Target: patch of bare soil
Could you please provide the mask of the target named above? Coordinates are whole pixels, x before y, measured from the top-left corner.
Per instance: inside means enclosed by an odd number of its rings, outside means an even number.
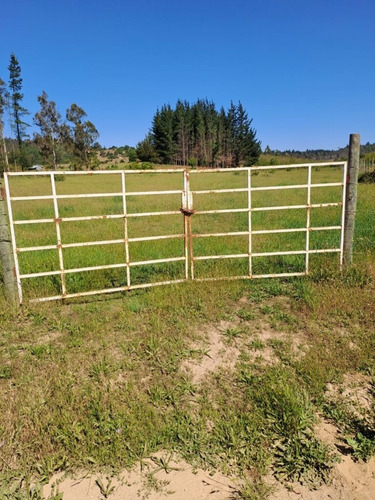
[[[200,469],[194,469],[183,460],[169,461],[167,467],[163,468],[158,465],[158,456],[155,461],[149,460],[140,467],[130,472],[123,472],[116,478],[109,478],[104,475],[78,475],[73,478],[59,476],[55,476],[44,489],[45,499],[51,493],[53,484],[57,484],[59,492],[63,493],[63,500],[101,500],[107,497],[111,500],[131,500],[135,499],[144,500],[160,500],[164,499],[179,500],[225,500],[233,497],[236,487],[233,481],[218,472],[212,475]]]
[[[202,342],[194,345],[194,349],[203,348],[204,353],[202,359],[198,360],[184,360],[181,366],[182,370],[188,371],[191,375],[193,383],[200,383],[208,374],[216,371],[220,368],[232,371],[239,355],[241,351],[235,346],[230,346],[224,343],[222,335],[225,330],[231,327],[235,327],[233,323],[222,321],[217,327],[210,325],[204,328],[202,334]]]
[[[374,402],[373,394],[374,390],[372,383],[371,377],[365,375],[360,373],[349,373],[344,376],[343,382],[339,384],[328,384],[327,388],[326,397],[329,400],[340,400],[346,403],[353,414],[360,418],[366,415],[368,412],[373,410]]]
[[[198,359],[187,359],[182,362],[181,369],[190,373],[193,383],[200,383],[210,374],[220,370],[227,371],[233,371],[238,358],[242,352],[246,352],[247,358],[262,365],[273,364],[279,360],[275,350],[276,342],[287,345],[292,355],[297,358],[303,355],[307,340],[301,332],[290,333],[271,328],[264,316],[260,313],[258,304],[251,303],[247,297],[243,297],[237,303],[233,304],[233,311],[234,315],[231,320],[221,321],[217,324],[208,324],[197,334],[198,340],[191,346],[193,350],[200,350],[204,354]],[[261,303],[270,307],[277,305],[288,311],[291,309],[287,297],[272,297]],[[251,319],[242,319],[247,313]]]

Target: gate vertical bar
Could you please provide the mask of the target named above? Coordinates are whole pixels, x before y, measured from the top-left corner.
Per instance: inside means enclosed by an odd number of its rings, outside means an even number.
[[[189,278],[189,249],[188,244],[189,246],[188,223],[188,219],[187,215],[183,212],[184,235],[184,245],[185,267],[185,279],[188,280]],[[187,173],[186,169],[183,173],[183,184],[182,203],[181,205],[184,209],[187,205],[188,196],[187,189]]]
[[[5,195],[10,226],[9,228],[10,230],[12,249],[13,253],[14,267],[15,271],[18,294],[19,303],[22,304],[23,298],[22,287],[21,283],[19,266],[15,234],[13,215],[11,201],[10,196],[10,192],[8,175],[5,171],[4,175]]]
[[[309,260],[310,238],[310,231],[311,209],[311,184],[312,172],[312,168],[311,164],[308,165],[307,194],[307,204],[306,227],[306,249],[305,272],[307,276],[309,273]]]
[[[123,211],[124,215],[124,229],[125,249],[126,269],[127,281],[127,285],[129,288],[131,283],[130,280],[130,255],[129,250],[128,227],[127,207],[126,192],[126,186],[125,171],[121,172],[122,186]]]
[[[340,271],[343,267],[344,257],[344,244],[345,226],[345,222],[346,200],[346,190],[347,172],[348,164],[345,162],[342,169],[343,170],[342,187],[342,204],[341,223],[340,246]]]
[[[194,280],[194,263],[193,248],[193,244],[192,225],[191,216],[188,216],[188,225],[189,241],[190,263],[190,271],[191,279]],[[186,171],[186,189],[187,203],[187,207],[190,211],[191,210],[193,209],[192,202],[192,195],[190,191],[190,178],[189,173],[190,172]]]
[[[52,192],[54,209],[56,230],[57,240],[57,245],[59,261],[61,276],[61,280],[62,296],[66,296],[66,288],[64,267],[62,247],[61,234],[60,222],[61,222],[59,215],[58,203],[56,193],[56,188],[54,172],[50,174]]]
[[[248,170],[248,177],[247,181],[248,187],[248,229],[249,233],[248,238],[248,250],[249,260],[248,264],[249,268],[248,274],[249,272],[249,277],[252,277],[252,208],[251,185],[251,167],[249,167]]]

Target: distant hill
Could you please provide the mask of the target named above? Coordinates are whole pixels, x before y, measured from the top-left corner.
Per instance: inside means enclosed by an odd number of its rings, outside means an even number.
[[[348,156],[348,145],[336,150],[314,149],[309,149],[304,151],[294,150],[278,151],[280,150],[272,150],[267,146],[263,153],[267,155],[312,160],[320,160],[324,161],[335,160],[339,161],[342,160],[346,160]],[[361,157],[364,157],[370,154],[375,154],[375,143],[371,144],[369,142],[366,144],[361,146]]]

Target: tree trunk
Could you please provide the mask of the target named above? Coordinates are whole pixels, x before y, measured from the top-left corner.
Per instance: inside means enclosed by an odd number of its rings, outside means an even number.
[[[5,170],[8,171],[9,171],[9,164],[7,150],[4,135],[3,129],[3,125],[1,121],[0,122],[0,139],[2,144],[2,148],[4,157],[5,165],[6,165]]]

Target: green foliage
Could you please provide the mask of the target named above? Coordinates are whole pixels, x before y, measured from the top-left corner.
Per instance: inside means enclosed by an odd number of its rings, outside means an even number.
[[[8,67],[9,71],[9,83],[11,102],[11,109],[13,117],[13,121],[12,125],[14,126],[19,147],[21,147],[23,139],[26,137],[26,130],[29,125],[23,121],[23,116],[28,115],[28,112],[22,105],[23,96],[22,91],[22,87],[21,68],[16,56],[12,53],[10,58],[10,62]]]
[[[251,126],[252,122],[240,102],[236,105],[232,104],[226,113],[223,108],[218,113],[214,103],[207,100],[198,99],[194,104],[179,100],[173,110],[169,104],[157,110],[153,119],[151,132],[139,146],[139,156],[148,148],[150,155],[153,150],[161,162],[166,164],[173,163],[178,165],[224,167],[237,167],[254,164],[260,155],[260,142],[255,138],[256,132]]]
[[[358,178],[358,182],[361,183],[375,183],[375,171],[371,172],[369,172],[361,173]]]
[[[254,376],[242,379],[249,387],[250,392],[260,410],[276,436],[274,459],[274,466],[275,474],[280,480],[293,481],[298,481],[311,487],[316,487],[327,479],[330,471],[336,461],[335,457],[329,449],[315,438],[313,433],[314,413],[313,407],[306,392],[300,386],[294,372],[281,366],[277,366],[274,368],[270,368],[262,377]]]
[[[371,457],[375,455],[375,432],[369,433],[369,436],[366,436],[359,431],[354,437],[349,437],[346,439],[347,443],[353,450],[353,456],[358,459],[367,460]]]
[[[0,366],[0,379],[10,379],[12,374],[12,370],[11,370],[10,366]]]
[[[95,482],[99,488],[101,495],[106,499],[114,492],[115,488],[112,484],[112,480],[108,477],[106,479],[108,484],[104,484],[102,480],[98,477]]]
[[[54,169],[57,169],[58,160],[57,153],[57,146],[60,140],[61,116],[57,109],[54,101],[49,101],[47,93],[44,90],[41,95],[37,97],[41,108],[40,111],[35,114],[34,119],[35,124],[40,128],[41,133],[35,135],[35,140],[39,147],[44,159],[47,164],[52,165]]]
[[[126,169],[133,170],[151,170],[153,169],[153,165],[151,163],[147,162],[131,162],[126,165]]]
[[[99,134],[96,128],[92,122],[88,120],[84,121],[84,119],[87,115],[83,109],[75,104],[73,104],[66,110],[66,119],[73,124],[72,128],[67,125],[60,127],[60,133],[65,143],[69,146],[75,158],[74,165],[74,169],[79,169],[84,166],[88,167],[90,159],[90,152],[93,146],[96,142],[99,136]]]
[[[292,439],[284,439],[276,445],[275,458],[275,475],[280,481],[295,482],[299,482],[302,484],[306,484],[311,488],[315,489],[323,483],[328,481],[332,467],[338,462],[337,456],[325,445],[314,437],[311,431],[302,431]]]
[[[193,168],[197,166],[198,162],[196,158],[194,157],[190,157],[188,160],[188,166],[193,167]]]

